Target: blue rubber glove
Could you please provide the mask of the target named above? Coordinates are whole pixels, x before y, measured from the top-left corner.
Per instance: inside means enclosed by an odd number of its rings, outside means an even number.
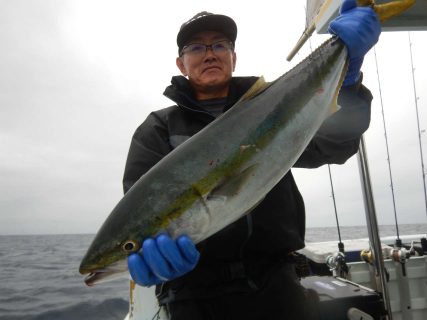
[[[174,240],[165,234],[161,234],[155,238],[148,238],[143,242],[142,247],[137,253],[133,254],[128,257],[128,268],[132,278],[136,283],[142,286],[150,286],[174,279],[181,276],[194,269],[199,259],[200,255],[193,242],[188,236],[183,235]]]
[[[336,35],[344,42],[347,48],[349,59],[349,67],[344,81],[343,86],[348,86],[354,84],[359,80],[361,68],[365,54],[377,43],[381,32],[381,26],[375,11],[369,7],[357,7],[356,0],[344,0],[340,9],[340,15],[331,22],[328,29],[329,33]]]

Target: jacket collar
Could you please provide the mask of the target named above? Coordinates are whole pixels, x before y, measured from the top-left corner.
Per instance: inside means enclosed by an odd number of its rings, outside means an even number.
[[[198,112],[202,111],[198,104],[197,100],[194,97],[194,93],[192,88],[188,79],[182,76],[173,76],[171,80],[171,84],[165,90],[163,94],[170,99],[175,102],[178,106],[193,110]],[[226,109],[229,109],[233,104],[237,102],[240,97],[255,83],[258,77],[232,77],[230,84],[229,96],[228,94]]]

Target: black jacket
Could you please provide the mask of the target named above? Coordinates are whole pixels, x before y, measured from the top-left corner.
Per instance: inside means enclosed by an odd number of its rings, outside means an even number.
[[[271,191],[261,203],[249,214],[202,242],[198,247],[201,253],[201,259],[195,270],[178,281],[191,284],[192,277],[197,278],[197,273],[210,266],[237,261],[255,261],[285,257],[289,252],[304,248],[305,218],[304,203],[290,171]],[[172,83],[163,93],[177,104],[151,113],[136,131],[132,139],[125,170],[123,183],[125,192],[146,172],[169,152],[216,118],[200,108],[193,97],[191,88],[186,78],[178,76],[172,78]],[[342,108],[329,118],[325,122],[295,165],[296,167],[315,168],[327,163],[343,163],[357,151],[361,134],[368,128],[370,119],[370,104],[372,97],[369,90],[360,84],[341,89],[338,102]],[[233,77],[225,109],[231,108],[258,78],[254,77]]]

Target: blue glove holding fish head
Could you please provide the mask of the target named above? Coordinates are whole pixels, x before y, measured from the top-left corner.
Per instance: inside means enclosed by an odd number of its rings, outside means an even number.
[[[141,250],[136,253],[132,254],[128,257],[128,267],[131,277],[136,283],[142,286],[149,286],[154,285],[177,278],[187,273],[195,268],[199,259],[200,255],[193,242],[188,236],[183,235],[174,240],[165,234],[161,234],[154,238],[149,238],[143,241]]]
[[[359,79],[360,75],[360,71],[365,54],[377,43],[381,32],[381,26],[377,15],[373,9],[369,7],[358,7],[355,0],[344,0],[340,9],[340,15],[331,22],[328,29],[328,32],[339,37],[345,44],[347,48],[349,59],[349,67],[344,81],[343,86],[347,86],[355,84]]]

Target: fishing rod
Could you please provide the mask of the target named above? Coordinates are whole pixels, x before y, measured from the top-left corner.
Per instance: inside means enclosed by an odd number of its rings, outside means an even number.
[[[362,188],[369,238],[373,256],[373,262],[375,274],[375,279],[380,282],[374,284],[378,291],[382,292],[384,304],[388,319],[392,320],[392,313],[389,293],[387,283],[387,277],[383,259],[382,248],[379,236],[379,232],[370,176],[367,157],[366,148],[363,134],[360,141],[358,153],[358,159],[359,171]],[[370,3],[373,8],[380,17],[380,21],[385,21],[391,17],[399,14],[413,5],[416,0],[406,0],[394,1],[381,5],[375,5],[374,0],[360,1]],[[296,53],[309,38],[316,28],[319,21],[326,12],[332,9],[332,1],[324,1],[324,2],[315,18],[311,21],[293,50],[288,56],[286,60],[290,61]]]
[[[326,263],[329,268],[333,273],[334,276],[338,276],[341,278],[347,279],[348,274],[349,272],[349,268],[346,263],[344,244],[341,238],[340,227],[337,210],[332,176],[330,166],[328,163],[329,179],[330,179],[331,191],[333,202],[337,227],[339,241],[338,244],[338,252],[328,256],[326,259]]]
[[[382,95],[381,83],[379,74],[379,70],[377,56],[375,47],[373,48],[376,67],[377,78],[379,90],[379,94],[382,114],[382,118],[384,131],[385,142],[387,157],[388,168],[389,174],[390,184],[392,199],[394,215],[397,239],[396,240],[396,246],[400,247],[402,246],[399,234],[399,229],[397,215],[395,199],[393,179],[392,180],[391,160],[390,156],[386,125],[384,107]]]
[[[339,241],[338,246],[339,252],[343,253],[343,255],[345,251],[344,249],[344,245],[342,242],[341,234],[340,230],[340,226],[338,218],[335,195],[333,184],[332,174],[331,173],[330,164],[326,165],[328,166],[329,177],[331,188],[331,194],[333,202],[334,209],[337,227],[338,237]],[[309,40],[309,44],[311,52],[313,52],[311,38]],[[307,15],[307,7],[305,7],[306,13]]]
[[[416,114],[417,125],[418,131],[418,138],[419,142],[420,158],[421,166],[423,182],[424,194],[425,205],[426,211],[426,216],[427,214],[427,201],[426,180],[426,171],[424,165],[423,155],[422,142],[422,136],[421,136],[424,131],[420,129],[419,114],[418,105],[418,101],[419,97],[417,95],[414,72],[415,70],[413,62],[412,45],[411,39],[410,32],[408,32],[408,36],[410,55],[411,67],[413,84],[414,98]]]
[[[340,252],[344,252],[344,245],[342,242],[339,223],[337,210],[335,196],[334,190],[332,177],[331,172],[330,166],[328,163],[328,169],[330,181],[331,188],[331,192],[333,201],[335,215],[337,226],[337,227],[339,242],[338,247],[339,245],[339,250]]]

